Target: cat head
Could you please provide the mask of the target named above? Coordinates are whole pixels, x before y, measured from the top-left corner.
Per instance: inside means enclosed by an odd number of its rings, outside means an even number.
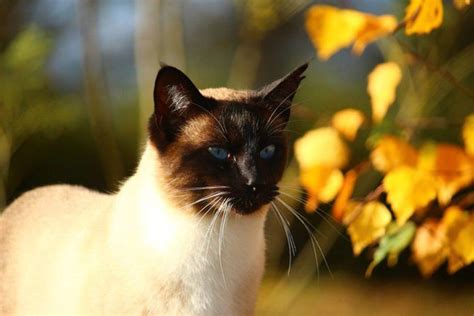
[[[168,184],[183,201],[193,201],[196,210],[217,209],[224,205],[238,214],[250,214],[272,201],[277,194],[277,183],[281,178],[287,162],[287,140],[285,130],[290,114],[291,103],[308,64],[304,64],[287,75],[258,90],[233,90],[224,88],[199,90],[183,72],[171,66],[163,66],[156,77],[154,92],[154,113],[149,122],[150,141],[159,153],[160,162]]]

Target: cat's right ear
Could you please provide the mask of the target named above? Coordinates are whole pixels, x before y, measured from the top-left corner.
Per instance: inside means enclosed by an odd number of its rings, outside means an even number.
[[[159,150],[165,150],[168,145],[172,143],[179,130],[190,117],[201,111],[206,106],[207,102],[198,89],[186,75],[178,69],[173,67],[162,64],[162,67],[158,73],[155,81],[154,92],[154,114],[150,120],[149,127],[150,138]]]
[[[180,70],[171,66],[163,65],[158,73],[155,81],[154,92],[154,114],[158,124],[165,123],[171,129],[173,125],[181,123],[194,113],[196,107],[203,106],[205,99],[189,78]]]

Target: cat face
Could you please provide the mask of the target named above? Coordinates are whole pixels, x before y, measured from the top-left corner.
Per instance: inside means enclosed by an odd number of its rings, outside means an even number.
[[[196,211],[203,211],[214,208],[225,203],[234,211],[240,214],[251,214],[270,202],[277,194],[277,183],[281,178],[287,162],[287,140],[284,130],[289,117],[292,100],[308,64],[304,64],[285,77],[259,90],[251,91],[239,91],[222,88],[199,91],[190,80],[178,69],[168,66],[163,67],[157,75],[154,93],[155,111],[149,122],[150,140],[159,152],[160,161],[169,185],[183,201],[194,203]]]

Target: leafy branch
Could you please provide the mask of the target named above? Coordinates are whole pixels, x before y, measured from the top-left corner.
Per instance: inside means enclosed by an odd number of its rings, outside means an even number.
[[[424,276],[428,277],[447,261],[450,274],[474,262],[474,213],[474,113],[465,118],[461,131],[464,147],[453,144],[437,144],[430,140],[423,140],[424,144],[416,147],[412,145],[411,129],[420,128],[420,121],[426,126],[435,123],[444,128],[448,123],[438,120],[417,120],[415,125],[400,121],[390,123],[386,114],[396,100],[397,88],[403,78],[400,66],[394,62],[388,61],[375,67],[369,75],[367,89],[371,102],[372,116],[369,120],[363,113],[355,109],[344,109],[333,114],[330,126],[317,128],[308,132],[295,142],[295,154],[300,166],[300,183],[307,190],[308,199],[306,205],[307,211],[315,211],[320,202],[327,203],[334,201],[332,212],[334,218],[346,225],[352,242],[354,254],[358,255],[367,248],[375,249],[372,262],[368,267],[366,275],[370,276],[374,268],[386,258],[390,266],[397,262],[399,253],[411,245],[412,256]],[[315,5],[307,11],[306,29],[320,59],[326,60],[341,49],[351,45],[354,53],[361,55],[367,45],[380,38],[394,35],[403,29],[406,35],[429,33],[440,26],[443,20],[443,2],[438,0],[412,1],[406,9],[405,18],[400,22],[392,15],[378,16],[354,10],[337,8],[325,5]],[[474,99],[474,91],[461,83],[451,71],[428,60],[397,37],[398,44],[407,55],[443,78],[465,95]],[[365,142],[371,156],[347,171],[350,151],[346,143],[361,137],[359,130],[363,124],[369,129],[369,136]],[[370,193],[360,200],[352,196],[361,173],[366,170],[377,171],[383,178]],[[455,6],[468,6],[470,1],[458,1]],[[323,151],[325,155],[313,155]]]

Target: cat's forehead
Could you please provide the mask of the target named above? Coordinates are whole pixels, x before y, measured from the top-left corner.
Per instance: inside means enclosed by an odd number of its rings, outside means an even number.
[[[251,132],[257,132],[261,126],[263,121],[267,119],[268,114],[268,110],[262,107],[260,103],[262,98],[254,91],[250,90],[236,90],[225,88],[215,88],[203,90],[203,94],[215,100],[214,108],[211,110],[217,120],[223,124],[228,125],[232,130],[241,134],[251,134]]]
[[[182,130],[182,140],[189,144],[198,145],[206,144],[215,142],[220,143],[225,143],[230,142],[236,145],[255,142],[262,136],[265,119],[259,111],[257,106],[233,100],[224,101],[220,100],[214,109],[202,115],[199,115],[188,121]]]
[[[222,101],[248,102],[256,96],[256,92],[252,90],[236,90],[222,87],[220,88],[211,88],[200,90],[200,91],[203,96],[211,98]]]

